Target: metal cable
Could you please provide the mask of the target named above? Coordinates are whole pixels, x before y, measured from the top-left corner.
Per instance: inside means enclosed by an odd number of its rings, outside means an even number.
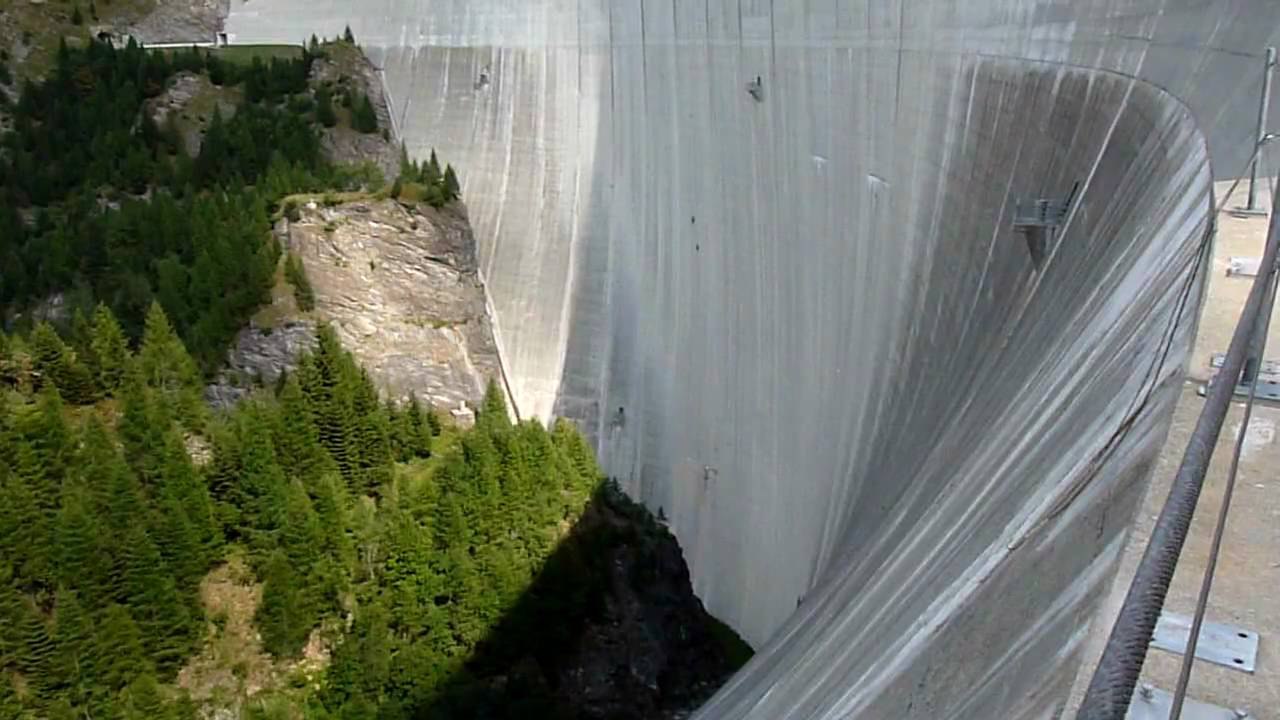
[[[1215,528],[1192,623],[1180,670],[1179,678],[1173,698],[1169,720],[1180,720],[1194,662],[1195,654],[1210,594],[1227,521],[1231,506],[1239,463],[1255,400],[1259,374],[1255,372],[1250,383],[1240,428],[1236,438],[1221,505]],[[1260,342],[1255,345],[1258,350],[1254,359],[1259,365],[1265,353],[1271,316],[1276,296],[1277,281],[1280,277],[1273,265],[1267,271],[1271,278],[1266,304],[1253,333],[1255,337],[1260,336]],[[1276,197],[1274,179],[1267,177],[1274,202]],[[1268,212],[1275,213],[1275,204]]]
[[[1206,470],[1233,394],[1276,263],[1278,239],[1277,213],[1272,213],[1261,267],[1268,269],[1256,277],[1234,333],[1217,382],[1212,384],[1172,485],[1117,618],[1077,716],[1077,720],[1124,720],[1157,621],[1201,491]],[[1272,207],[1280,206],[1280,198],[1273,197]],[[1258,143],[1253,154],[1265,143],[1265,139]]]

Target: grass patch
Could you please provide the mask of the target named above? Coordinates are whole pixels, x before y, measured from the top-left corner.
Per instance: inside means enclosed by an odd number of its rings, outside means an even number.
[[[154,0],[114,0],[94,3],[98,18],[91,17],[89,1],[32,3],[26,0],[13,0],[0,3],[5,13],[4,27],[0,27],[0,47],[9,48],[16,58],[11,67],[20,84],[22,79],[44,77],[53,67],[60,38],[66,37],[69,45],[88,42],[90,27],[121,25],[139,20],[155,8]],[[71,21],[77,5],[81,11],[81,24],[77,25]]]

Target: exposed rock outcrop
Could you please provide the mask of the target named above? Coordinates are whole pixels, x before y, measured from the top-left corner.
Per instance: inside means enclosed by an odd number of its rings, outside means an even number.
[[[502,709],[536,707],[538,716],[566,720],[674,720],[688,716],[749,658],[752,650],[733,633],[710,616],[693,593],[687,567],[678,544],[666,528],[614,486],[604,486],[558,547],[527,594],[491,632],[469,665],[471,681],[452,690],[455,706],[480,709],[476,716],[504,716]]]
[[[315,323],[307,319],[289,319],[274,327],[251,326],[241,331],[228,355],[227,365],[215,383],[206,388],[206,399],[216,407],[227,407],[242,399],[256,385],[274,383],[284,371],[292,369],[302,353],[316,347]]]
[[[258,380],[271,383],[313,343],[316,324],[329,323],[386,395],[402,402],[412,393],[442,409],[454,409],[464,402],[477,407],[490,378],[500,379],[500,367],[477,268],[470,226],[460,212],[404,205],[392,200],[370,200],[335,204],[312,202],[301,205],[297,221],[281,220],[275,229],[283,245],[301,259],[316,296],[316,308],[300,314],[288,293],[279,293],[266,315],[285,319],[269,327],[261,322],[243,331],[229,356],[228,369],[207,394],[216,405],[233,402]]]
[[[147,102],[146,111],[157,126],[162,127],[171,122],[179,132],[185,154],[193,158],[199,154],[204,134],[216,108],[225,120],[234,116],[239,98],[239,90],[214,86],[206,75],[183,71],[170,78],[165,89],[161,94]]]
[[[348,92],[354,101],[367,94],[377,117],[380,133],[361,133],[346,124],[322,129],[321,140],[325,153],[333,162],[355,164],[370,161],[381,170],[385,179],[393,180],[398,173],[400,156],[398,143],[392,141],[394,125],[378,70],[358,47],[344,42],[332,42],[324,45],[324,56],[314,62],[309,80],[313,89],[325,85],[339,98]]]
[[[479,403],[489,378],[500,379],[499,361],[486,308],[484,290],[478,278],[473,237],[465,216],[421,206],[404,206],[390,199],[327,207],[315,204],[302,208],[300,221],[287,223],[287,248],[302,259],[317,298],[314,316],[318,321],[331,323],[345,344],[390,396],[403,400],[412,391],[438,405],[454,407],[461,401]]]
[[[614,543],[606,545],[605,563],[608,571],[601,615],[586,624],[576,646],[556,672],[557,695],[576,709],[577,718],[621,720],[662,720],[685,717],[712,694],[737,668],[727,650],[710,630],[714,622],[692,591],[687,567],[676,539],[663,528],[647,523],[648,514],[617,493],[590,510],[575,533],[601,532],[592,528],[606,525]],[[743,644],[739,652],[750,652]]]
[[[154,43],[200,41],[212,41],[221,29],[230,7],[230,0],[161,0],[144,16],[133,22],[124,23],[123,31],[144,43]]]

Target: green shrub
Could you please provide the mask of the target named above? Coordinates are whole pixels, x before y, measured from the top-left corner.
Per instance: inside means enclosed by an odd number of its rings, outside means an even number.
[[[285,278],[292,285],[295,299],[300,310],[307,313],[315,308],[315,296],[313,288],[306,274],[304,265],[299,257],[291,253],[286,256],[285,267]]]

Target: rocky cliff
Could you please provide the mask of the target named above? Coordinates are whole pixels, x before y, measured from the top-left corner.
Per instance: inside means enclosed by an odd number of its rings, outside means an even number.
[[[276,293],[272,305],[259,314],[253,326],[242,332],[229,357],[229,369],[210,390],[211,399],[224,403],[235,399],[256,379],[271,383],[314,343],[313,330],[318,323],[330,323],[387,396],[402,401],[412,393],[440,408],[457,408],[460,402],[477,405],[489,379],[502,380],[499,362],[485,305],[484,290],[478,278],[471,229],[461,208],[438,211],[429,207],[376,199],[336,202],[331,196],[301,203],[293,221],[282,217],[275,229],[282,246],[301,260],[317,298],[314,310],[302,313],[285,286]]]

